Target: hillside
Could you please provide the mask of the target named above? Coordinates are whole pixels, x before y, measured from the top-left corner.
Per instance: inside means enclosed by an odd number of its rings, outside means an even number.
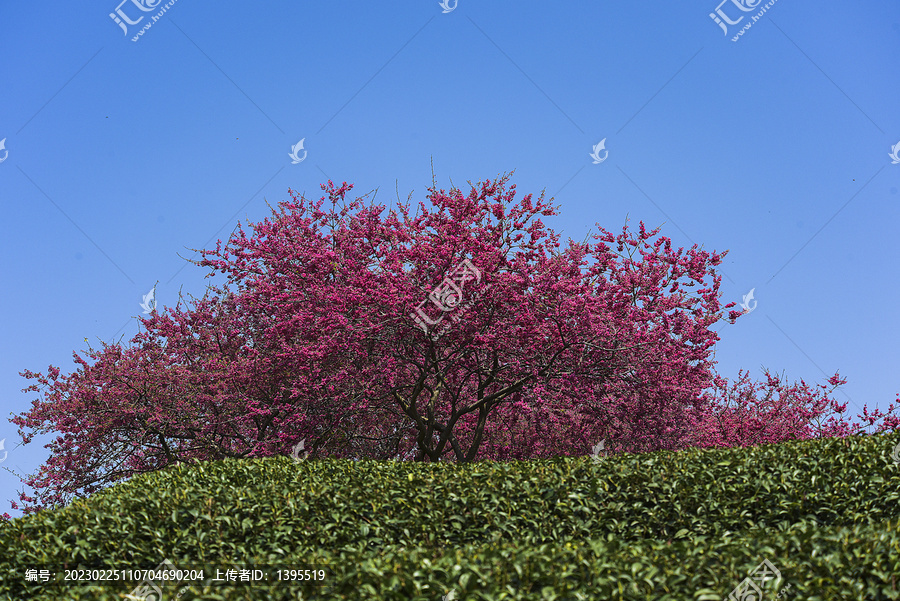
[[[141,580],[121,581],[124,569],[157,569],[161,563],[205,577],[230,567],[262,570],[269,580],[260,583],[154,582],[164,599],[377,599],[437,601],[449,594],[448,599],[724,599],[739,585],[760,586],[766,599],[843,599],[900,599],[900,468],[891,455],[900,438],[894,434],[797,442],[743,449],[704,450],[502,463],[423,464],[337,460],[292,461],[289,457],[197,463],[141,475],[60,509],[1,523],[0,599],[125,599]],[[115,578],[104,582],[25,582],[26,569],[55,571],[61,579],[67,570],[89,570],[76,576]],[[316,583],[277,581],[279,568],[283,578],[316,578]]]

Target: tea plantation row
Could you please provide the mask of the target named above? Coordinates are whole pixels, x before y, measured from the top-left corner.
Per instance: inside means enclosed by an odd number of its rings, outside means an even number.
[[[165,560],[179,570],[204,570],[205,582],[144,582],[144,593],[158,589],[164,601],[175,599],[341,599],[442,600],[562,599],[725,599],[735,590],[737,600],[756,590],[771,599],[900,599],[900,466],[895,459],[900,436],[893,434],[793,442],[759,447],[496,463],[438,464],[275,458],[185,464],[136,477],[62,508],[0,524],[0,599],[125,599],[142,581],[63,582],[66,569],[90,579],[92,570],[155,569]],[[216,570],[235,566],[266,571],[268,581],[225,584],[209,582]],[[294,570],[293,577],[325,576],[324,582],[275,582],[277,569]],[[56,581],[26,581],[27,569],[56,574]]]

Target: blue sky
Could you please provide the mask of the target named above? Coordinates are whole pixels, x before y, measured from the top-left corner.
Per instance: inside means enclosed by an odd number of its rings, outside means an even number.
[[[436,0],[398,3],[205,3],[177,0],[134,42],[132,38],[165,3],[94,2],[4,3],[0,9],[0,32],[7,56],[0,63],[0,159],[3,271],[0,377],[3,415],[25,412],[38,394],[19,392],[28,384],[19,371],[74,370],[71,352],[137,334],[140,301],[156,282],[159,308],[176,304],[179,290],[202,297],[206,272],[177,256],[197,258],[187,248],[212,248],[241,222],[262,220],[291,187],[317,199],[326,180],[355,183],[354,194],[378,190],[375,201],[424,200],[433,164],[440,188],[480,181],[511,171],[520,196],[545,190],[561,208],[547,225],[579,242],[596,223],[613,232],[642,220],[681,246],[730,251],[723,264],[723,303],[738,302],[753,288],[756,309],[733,325],[718,325],[717,370],[731,379],[743,368],[759,378],[763,365],[794,380],[822,383],[837,370],[850,381],[836,394],[855,415],[865,403],[885,409],[899,392],[896,316],[900,169],[888,155],[900,139],[900,4],[886,0],[843,3],[777,0],[760,16],[764,3],[708,0],[684,3],[582,2],[559,6],[529,1],[478,3],[461,0],[446,14]],[[3,468],[32,474],[49,456],[44,435],[21,447],[16,426],[0,420]],[[5,469],[0,472],[0,512],[4,512],[22,485]],[[287,155],[302,138],[307,157],[295,165]],[[718,9],[733,22],[726,34],[709,15]],[[606,159],[595,165],[588,153],[604,138]],[[137,24],[122,29],[109,15],[117,10]],[[759,15],[736,42],[732,36]]]

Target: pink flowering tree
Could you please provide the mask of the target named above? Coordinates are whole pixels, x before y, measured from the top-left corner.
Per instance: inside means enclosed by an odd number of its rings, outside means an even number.
[[[504,410],[517,413],[524,405],[546,417],[563,405],[580,405],[595,415],[590,431],[615,431],[635,449],[676,448],[689,437],[688,409],[712,377],[707,357],[718,336],[707,327],[722,318],[717,298],[719,279],[712,270],[722,256],[694,249],[674,251],[666,238],[648,242],[655,234],[641,226],[638,235],[601,233],[593,244],[571,244],[558,253],[558,237],[545,229],[539,217],[556,214],[542,197],[534,204],[530,195],[514,205],[515,186],[505,191],[505,179],[473,186],[471,192],[431,190],[432,212],[422,204],[419,216],[411,217],[408,205],[382,219],[383,207],[364,208],[358,200],[337,210],[349,187],[326,187],[333,209],[327,212],[296,197],[272,220],[255,226],[252,238],[240,230],[227,248],[208,252],[200,263],[226,274],[249,306],[273,313],[270,332],[282,342],[278,360],[302,373],[315,368],[321,355],[341,354],[345,371],[326,376],[312,372],[306,380],[293,383],[295,394],[314,403],[355,385],[342,407],[356,419],[351,429],[375,439],[392,433],[400,452],[415,450],[416,459],[435,461],[447,454],[460,462],[491,456],[478,450],[506,430]],[[708,285],[689,296],[686,287]]]
[[[144,328],[126,349],[114,344],[88,353],[94,364],[74,355],[79,370],[65,377],[52,365],[46,375],[25,371],[22,375],[38,382],[25,390],[44,393],[29,413],[13,418],[27,443],[34,432],[59,432],[47,464],[24,482],[40,492],[40,500],[20,494],[21,501],[56,505],[128,477],[184,461],[288,454],[302,441],[310,457],[412,458],[418,461],[501,459],[586,454],[601,437],[610,441],[609,450],[634,452],[702,445],[733,445],[809,434],[801,426],[822,415],[799,390],[787,389],[780,405],[759,407],[792,427],[761,436],[751,425],[749,402],[731,409],[705,389],[726,384],[714,375],[709,355],[718,337],[709,327],[725,317],[718,300],[720,279],[714,269],[724,255],[692,248],[673,250],[670,240],[644,228],[615,235],[602,230],[591,239],[559,249],[558,237],[539,218],[557,214],[544,197],[516,199],[506,176],[471,186],[471,192],[432,189],[413,217],[408,202],[384,215],[385,207],[344,200],[352,186],[322,185],[326,195],[315,203],[294,194],[248,235],[240,225],[226,245],[203,251],[199,265],[227,275],[228,288],[213,288],[189,310],[180,305],[142,319]],[[846,431],[835,421],[824,431],[838,436]],[[741,314],[730,310],[731,323]]]
[[[864,433],[869,428],[876,427],[877,432],[894,432],[900,425],[900,418],[896,415],[897,406],[892,403],[886,413],[876,409],[870,414],[865,404],[859,417],[862,422],[854,424],[845,418],[848,403],[839,403],[829,395],[838,387],[846,383],[837,373],[828,380],[831,390],[825,385],[818,385],[819,390],[811,388],[803,381],[789,385],[780,377],[765,370],[766,384],[751,382],[747,372],[738,372],[739,379],[729,384],[727,379],[716,376],[712,389],[704,394],[707,402],[696,415],[695,446],[712,447],[750,446],[825,437],[843,437]]]

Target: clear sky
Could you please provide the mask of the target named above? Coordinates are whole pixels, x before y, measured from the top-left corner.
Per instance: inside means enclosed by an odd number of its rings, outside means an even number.
[[[351,182],[359,195],[377,189],[376,201],[424,200],[433,165],[440,188],[480,181],[514,169],[519,197],[546,189],[562,213],[546,222],[566,239],[581,240],[595,223],[613,232],[642,220],[681,246],[730,251],[723,264],[723,303],[738,302],[753,288],[753,311],[733,325],[718,324],[717,371],[731,379],[743,368],[757,379],[765,366],[794,380],[822,383],[837,370],[850,381],[836,395],[855,415],[865,403],[885,409],[900,391],[897,227],[900,223],[900,168],[888,155],[900,139],[900,4],[888,0],[830,3],[797,0],[757,1],[707,0],[679,3],[494,1],[448,0],[446,13],[437,2],[300,2],[206,3],[176,0],[166,11],[158,0],[63,2],[0,4],[0,30],[5,56],[0,62],[0,202],[3,208],[0,388],[3,415],[25,412],[38,394],[19,392],[30,383],[18,371],[73,370],[72,352],[137,334],[142,297],[155,285],[159,309],[176,304],[179,290],[202,297],[206,271],[185,262],[192,248],[212,248],[241,222],[262,220],[291,187],[319,199],[324,181]],[[32,474],[49,456],[44,435],[21,447],[16,426],[0,420],[1,467]],[[0,469],[0,513],[7,510],[20,485],[10,472]],[[304,159],[294,165],[288,153],[302,138]],[[596,165],[589,154],[602,139],[605,143]]]

